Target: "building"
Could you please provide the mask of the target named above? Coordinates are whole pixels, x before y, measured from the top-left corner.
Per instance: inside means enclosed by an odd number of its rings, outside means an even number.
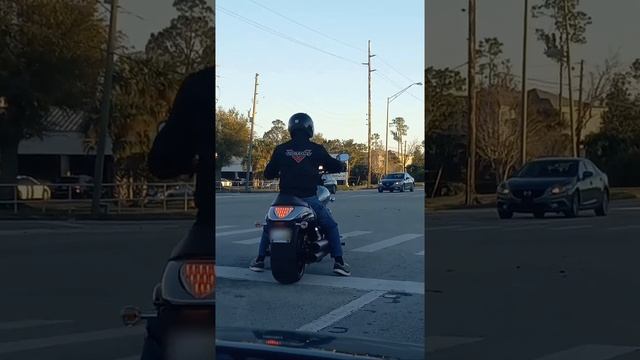
[[[40,179],[52,181],[61,176],[74,175],[93,175],[96,155],[94,150],[88,148],[85,134],[90,125],[87,115],[82,112],[75,112],[59,108],[52,108],[43,121],[46,129],[41,137],[34,137],[21,141],[18,148],[18,172],[22,175],[28,175]],[[113,160],[111,139],[107,137],[105,157],[105,181],[109,181],[112,177],[112,166]]]

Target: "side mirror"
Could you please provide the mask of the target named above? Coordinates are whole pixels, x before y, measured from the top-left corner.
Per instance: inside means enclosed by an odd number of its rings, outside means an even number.
[[[340,162],[345,162],[349,160],[349,155],[345,153],[342,153],[336,156],[337,160],[342,161]]]
[[[593,172],[589,171],[585,171],[583,174],[583,179],[587,179],[593,176],[594,174]]]

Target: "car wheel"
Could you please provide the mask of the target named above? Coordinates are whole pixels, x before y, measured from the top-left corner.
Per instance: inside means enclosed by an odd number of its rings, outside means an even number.
[[[599,205],[595,210],[595,214],[598,216],[606,216],[608,213],[609,202],[609,198],[608,191],[605,189],[602,194],[602,196],[601,201]]]
[[[384,191],[382,189],[378,189],[378,192],[381,193]]]
[[[500,219],[511,219],[513,216],[513,212],[508,210],[498,210],[498,214]]]
[[[413,184],[410,188],[410,192],[414,192],[414,186]]]
[[[545,216],[545,212],[543,211],[537,211],[533,213],[534,217],[540,219],[544,218]]]
[[[564,212],[565,216],[570,218],[577,217],[579,214],[579,205],[580,197],[579,192],[576,191],[572,197],[570,208],[570,209]]]
[[[394,189],[390,189],[389,192],[392,193],[394,192]]]

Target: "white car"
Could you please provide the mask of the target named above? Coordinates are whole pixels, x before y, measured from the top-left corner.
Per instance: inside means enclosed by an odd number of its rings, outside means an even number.
[[[331,194],[335,194],[337,190],[337,180],[330,174],[325,174],[321,176],[325,187],[329,190]]]
[[[30,176],[18,175],[16,178],[18,197],[21,200],[47,200],[51,198],[51,189],[47,185],[43,184],[37,180]]]

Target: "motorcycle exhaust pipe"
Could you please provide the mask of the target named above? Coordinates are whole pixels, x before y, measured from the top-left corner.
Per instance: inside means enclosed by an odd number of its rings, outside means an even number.
[[[317,252],[313,254],[313,259],[315,262],[319,262],[329,253],[327,250],[324,250]]]
[[[320,240],[318,241],[313,243],[313,250],[316,252],[327,250],[329,246],[329,244],[328,240]]]

